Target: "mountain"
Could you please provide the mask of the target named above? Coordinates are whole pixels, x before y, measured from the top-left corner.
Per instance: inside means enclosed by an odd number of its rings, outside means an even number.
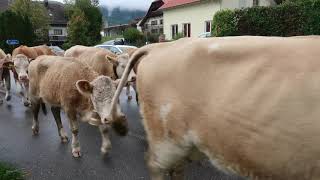
[[[108,7],[102,6],[100,9],[103,15],[104,20],[105,20],[108,22],[109,26],[121,24],[126,24],[128,23],[136,18],[144,17],[144,16],[146,13],[146,11],[140,10],[136,10],[122,9],[118,7],[117,8],[109,9]]]

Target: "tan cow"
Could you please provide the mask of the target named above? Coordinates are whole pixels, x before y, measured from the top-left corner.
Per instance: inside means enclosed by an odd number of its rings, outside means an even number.
[[[22,100],[25,106],[29,106],[30,105],[30,101],[28,99],[28,93],[27,95],[28,89],[28,82],[29,80],[28,75],[28,71],[27,71],[30,61],[34,60],[36,58],[41,55],[54,55],[50,48],[48,46],[44,45],[31,47],[25,46],[22,45],[17,48],[13,50],[12,57],[14,64],[15,70],[17,74],[17,81],[19,82],[20,88],[20,95],[22,96]]]
[[[200,39],[183,39],[173,42],[145,46],[136,51],[129,63],[119,86],[113,99],[113,105],[117,102],[121,90],[127,79],[129,73],[136,61],[141,60],[138,67],[137,84],[144,126],[146,131],[149,144],[148,163],[152,180],[164,180],[164,171],[173,170],[173,178],[183,178],[183,166],[186,159],[198,157],[202,154],[209,158],[214,166],[227,172],[235,172],[241,175],[261,180],[320,180],[320,174],[320,82],[320,38],[302,38],[256,37],[244,36],[234,37]]]
[[[12,70],[13,63],[11,60],[11,55],[9,54],[6,55],[4,51],[1,48],[0,51],[0,85],[4,85],[5,89],[5,98],[8,102],[11,98],[10,90],[11,88],[11,83],[10,70]],[[0,104],[4,103],[3,102],[2,98],[1,100],[0,98]]]
[[[65,57],[75,57],[82,62],[87,64],[90,66],[97,72],[101,75],[109,76],[113,79],[117,79],[121,77],[124,70],[128,62],[129,58],[128,54],[115,55],[115,54],[110,51],[106,49],[94,47],[90,47],[79,45],[77,45],[72,47],[65,52]],[[133,98],[130,94],[130,87],[128,83],[127,85],[127,89],[126,93],[129,99]],[[128,49],[130,53],[134,52],[134,50]]]
[[[76,58],[82,62],[87,64],[93,68],[93,69],[101,75],[110,76],[113,80],[118,79],[118,77],[115,71],[116,67],[109,61],[107,57],[111,57],[116,58],[117,56],[110,51],[106,49],[99,48],[93,47],[89,47],[78,45],[72,47],[65,52],[65,57],[72,57]]]
[[[127,131],[127,122],[125,117],[121,111],[119,103],[113,118],[109,116],[112,98],[116,89],[117,83],[106,76],[100,76],[90,67],[73,58],[60,57],[56,56],[41,56],[30,63],[29,69],[30,87],[29,91],[32,109],[34,114],[32,130],[34,135],[39,134],[39,127],[38,114],[40,106],[42,102],[51,105],[51,110],[56,121],[59,134],[63,143],[68,141],[67,136],[62,126],[60,114],[61,108],[65,112],[69,120],[71,131],[72,129],[72,153],[74,157],[81,157],[80,146],[78,138],[78,129],[77,114],[79,114],[82,121],[88,122],[92,124],[98,125],[102,136],[102,144],[101,151],[104,155],[110,150],[111,144],[107,133],[110,125],[121,135],[126,135]],[[106,121],[110,122],[109,119],[115,119],[108,124],[102,124]],[[97,120],[98,116],[101,120]]]

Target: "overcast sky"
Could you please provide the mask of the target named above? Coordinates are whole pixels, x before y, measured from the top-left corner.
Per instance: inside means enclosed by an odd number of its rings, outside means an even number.
[[[106,5],[111,8],[120,6],[122,8],[132,9],[136,9],[147,10],[149,7],[152,1],[153,0],[100,0],[100,5]],[[55,0],[58,1],[63,2],[63,0]]]

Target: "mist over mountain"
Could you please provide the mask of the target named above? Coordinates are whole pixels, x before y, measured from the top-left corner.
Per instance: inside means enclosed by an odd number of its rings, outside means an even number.
[[[100,6],[100,9],[103,15],[104,20],[105,20],[108,22],[109,26],[121,24],[126,24],[133,20],[137,18],[143,17],[146,13],[146,12],[147,11],[143,10],[127,9],[118,7],[114,8],[110,8],[105,6]]]

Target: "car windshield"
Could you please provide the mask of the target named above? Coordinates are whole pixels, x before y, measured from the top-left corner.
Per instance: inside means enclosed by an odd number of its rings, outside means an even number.
[[[120,49],[124,52],[128,51],[126,50],[133,48],[131,47],[117,47]]]

